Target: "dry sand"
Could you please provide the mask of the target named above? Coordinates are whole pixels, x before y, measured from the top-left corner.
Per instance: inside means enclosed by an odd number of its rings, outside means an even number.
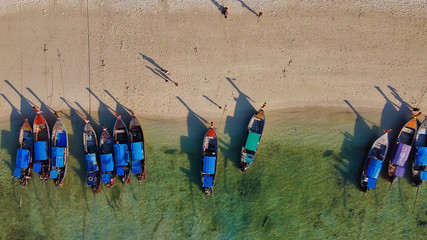
[[[97,111],[101,101],[115,110],[116,103],[106,90],[122,104],[142,116],[174,118],[187,116],[188,109],[205,116],[222,114],[223,110],[214,105],[227,106],[226,114],[233,114],[237,97],[248,97],[255,108],[259,108],[264,100],[268,102],[268,109],[276,109],[311,106],[347,107],[344,98],[356,107],[382,107],[387,100],[377,89],[381,89],[391,101],[401,104],[388,86],[392,87],[404,101],[425,111],[427,106],[427,1],[255,1],[176,0],[112,1],[90,0],[70,1],[65,0],[35,1],[8,0],[0,3],[0,92],[5,96],[0,99],[0,110],[9,115],[11,107],[8,101],[19,109],[22,101],[11,85],[31,102],[41,105],[34,95],[52,109],[68,109],[62,98],[78,109],[76,102],[86,110]],[[170,81],[166,82],[159,71],[160,67],[170,70]],[[219,6],[228,6],[230,13],[226,20],[220,13]],[[265,14],[258,20],[255,13],[261,11]],[[91,90],[99,99],[90,94],[87,89]]]

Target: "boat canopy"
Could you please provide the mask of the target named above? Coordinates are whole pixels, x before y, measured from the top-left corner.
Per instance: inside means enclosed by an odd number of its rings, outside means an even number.
[[[420,171],[420,180],[427,180],[427,171]]]
[[[100,159],[101,157],[101,170],[104,171],[113,171],[114,169],[113,156],[110,152],[110,154],[101,154]]]
[[[117,167],[116,170],[116,175],[119,176],[124,176],[125,175],[124,172],[124,167]]]
[[[368,178],[372,178],[377,179],[381,170],[383,163],[383,162],[377,159],[373,158],[371,158],[370,161],[366,174]]]
[[[208,156],[204,156],[203,163],[203,173],[208,174],[214,174],[215,172],[216,161],[216,157]]]
[[[87,184],[91,186],[94,185],[95,185],[95,173],[90,173],[88,174],[87,175]]]
[[[22,169],[20,168],[15,168],[14,170],[13,177],[20,178],[21,177]]]
[[[58,177],[58,170],[56,169],[54,169],[50,171],[50,178],[53,179],[57,179]]]
[[[141,142],[132,142],[131,145],[132,162],[133,161],[138,161],[143,160],[144,156],[143,155],[143,143]]]
[[[114,148],[115,166],[127,166],[129,162],[129,157],[127,151],[127,145],[125,144],[116,144],[115,143]]]
[[[251,132],[249,132],[246,142],[245,147],[245,149],[256,152],[257,148],[261,135],[257,133]]]
[[[367,187],[371,189],[375,189],[376,188],[376,184],[377,180],[376,178],[368,178]]]
[[[64,167],[64,154],[65,148],[61,147],[52,147],[52,166],[59,167]]]
[[[110,183],[111,181],[110,173],[102,173],[102,177],[100,178],[102,178],[102,182],[105,183]]]
[[[91,172],[99,170],[98,169],[98,168],[96,160],[96,153],[91,153],[89,154],[85,154],[86,166],[87,172]]]
[[[132,161],[132,173],[136,174],[140,174],[142,172],[141,169],[141,161],[137,160],[139,161]]]
[[[41,172],[41,162],[35,162],[33,165],[33,171],[39,173],[37,172]]]
[[[48,159],[47,152],[47,142],[45,141],[38,141],[34,142],[34,151],[35,161],[39,161],[46,160]]]
[[[205,187],[213,187],[213,177],[211,176],[204,176],[203,178],[203,182],[202,186]]]
[[[405,172],[405,167],[397,166],[396,169],[395,175],[399,177],[403,177]]]
[[[57,132],[56,135],[56,146],[61,147],[67,147],[67,134],[64,132]]]
[[[416,160],[416,165],[421,165],[426,166],[427,164],[427,147],[418,147],[417,155]]]
[[[248,163],[252,163],[254,158],[254,155],[252,154],[246,153],[245,160],[244,161]]]
[[[410,154],[411,148],[413,148],[409,145],[400,143],[397,150],[395,155],[394,155],[392,163],[397,165],[403,167],[406,165],[406,162]]]
[[[22,169],[27,168],[30,162],[30,156],[31,156],[29,151],[27,150],[29,149],[17,149],[16,166],[16,168],[18,168]]]

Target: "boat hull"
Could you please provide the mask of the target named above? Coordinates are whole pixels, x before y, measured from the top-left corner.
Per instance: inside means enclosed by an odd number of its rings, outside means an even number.
[[[201,176],[202,186],[203,190],[206,195],[210,195],[212,192],[214,187],[217,170],[218,152],[218,139],[216,134],[213,128],[213,123],[211,123],[211,128],[207,132],[203,140],[202,150],[203,152],[202,165]]]
[[[139,182],[145,180],[145,167],[146,163],[145,144],[143,131],[141,126],[137,118],[133,115],[131,121],[129,125],[130,138],[131,158],[132,172]]]
[[[39,111],[35,108],[37,114],[33,124],[34,148],[34,156],[33,171],[38,173],[38,176],[41,181],[47,181],[49,180],[51,160],[49,151],[50,147],[50,134],[49,127],[47,123]]]
[[[130,165],[129,148],[129,137],[128,130],[119,114],[115,123],[114,128],[114,158],[115,162],[116,174],[122,184],[126,184],[130,183],[130,168],[129,163]]]
[[[19,178],[21,185],[28,185],[31,178],[31,166],[33,159],[32,154],[33,156],[33,144],[34,140],[33,133],[31,126],[28,122],[28,119],[24,117],[24,122],[20,130],[18,144],[18,150],[16,162],[16,167],[14,173],[14,177]]]
[[[99,168],[100,162],[98,152],[98,142],[95,130],[93,128],[87,120],[84,127],[83,136],[83,140],[85,157],[86,165],[86,177],[88,186],[92,189],[93,193],[99,193],[101,190],[101,172]],[[92,157],[95,157],[95,163],[93,163]]]
[[[103,133],[102,133],[100,138],[99,145],[101,168],[101,179],[103,184],[108,188],[110,188],[114,186],[114,176],[115,178],[114,163],[113,157],[114,149],[114,140],[111,136],[107,131],[108,130],[104,128]]]
[[[377,180],[387,154],[389,145],[388,134],[389,133],[385,133],[379,138],[375,141],[371,148],[369,152],[366,160],[364,166],[361,178],[361,189],[364,193],[370,189],[375,189]]]
[[[254,163],[256,154],[263,135],[265,123],[264,105],[250,120],[248,126],[245,136],[241,152],[241,156],[240,161],[241,162],[240,167],[243,172],[247,171],[252,165]]]
[[[389,161],[388,172],[389,180],[392,182],[397,181],[399,177],[403,177],[404,175],[406,164],[409,156],[411,152],[413,141],[414,141],[418,126],[417,120],[415,115],[415,117],[406,123],[402,129],[399,134],[395,145],[392,152],[391,160]]]
[[[412,159],[412,177],[415,184],[417,186],[421,185],[424,180],[427,180],[427,119],[424,119],[423,123],[419,127],[414,143],[414,156]]]
[[[65,127],[60,118],[58,118],[52,130],[52,135],[51,140],[52,138],[51,149],[51,159],[52,157],[51,163],[50,178],[54,180],[55,185],[58,187],[62,187],[64,183],[66,175],[67,170],[68,158],[68,133]]]

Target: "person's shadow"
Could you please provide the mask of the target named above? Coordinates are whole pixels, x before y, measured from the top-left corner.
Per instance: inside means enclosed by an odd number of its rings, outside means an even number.
[[[222,13],[225,11],[225,7],[217,2],[218,1],[212,0],[210,1],[217,7],[221,14]]]
[[[188,109],[187,122],[187,126],[188,132],[187,136],[180,136],[180,152],[186,154],[189,162],[189,169],[180,168],[181,171],[186,174],[189,180],[189,188],[192,202],[193,210],[194,212],[193,187],[192,183],[199,185],[199,190],[202,191],[201,175],[202,147],[201,148],[204,135],[208,129],[206,126],[207,121],[199,115],[192,110],[179,96],[175,97]]]
[[[251,12],[256,15],[258,15],[254,10],[249,7],[246,3],[241,0],[236,0],[239,1],[241,3],[242,7],[246,8],[247,9]]]

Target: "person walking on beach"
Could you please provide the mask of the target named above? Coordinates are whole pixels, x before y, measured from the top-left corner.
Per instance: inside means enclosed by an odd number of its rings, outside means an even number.
[[[169,71],[165,69],[161,68],[160,70],[166,75],[170,75]]]
[[[257,14],[257,18],[260,18],[263,14],[264,13],[260,12]]]
[[[222,13],[223,14],[226,19],[228,15],[228,7],[225,7]]]

